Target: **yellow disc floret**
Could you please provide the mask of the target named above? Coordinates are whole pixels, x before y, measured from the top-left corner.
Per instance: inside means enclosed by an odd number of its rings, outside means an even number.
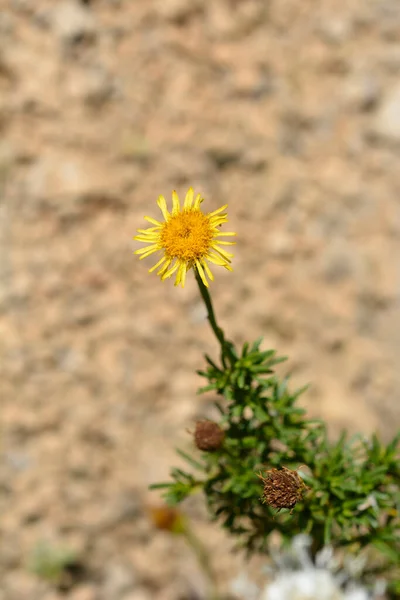
[[[160,236],[160,240],[167,256],[176,258],[180,260],[188,261],[192,262],[206,255],[210,247],[214,234],[209,218],[199,210],[193,209],[189,209],[170,218],[163,226]]]

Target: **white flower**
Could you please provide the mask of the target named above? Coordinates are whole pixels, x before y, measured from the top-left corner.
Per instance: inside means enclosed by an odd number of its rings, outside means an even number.
[[[327,569],[307,568],[299,571],[287,572],[283,572],[277,576],[273,582],[267,586],[262,595],[260,600],[369,600],[368,593],[360,587],[347,592],[343,592],[332,574]]]
[[[305,535],[298,535],[293,540],[291,546],[286,552],[278,551],[272,553],[274,564],[270,577],[271,581],[262,592],[260,600],[374,600],[366,589],[354,583],[353,578],[362,573],[364,564],[360,557],[348,557],[345,566],[341,567],[331,548],[326,547],[318,553],[314,563],[311,558],[310,551],[311,539]],[[377,585],[377,592],[383,593],[384,587]]]
[[[242,598],[248,600],[257,600],[259,596],[260,591],[258,586],[248,578],[247,573],[241,572],[232,582],[229,590],[233,593],[235,597]]]

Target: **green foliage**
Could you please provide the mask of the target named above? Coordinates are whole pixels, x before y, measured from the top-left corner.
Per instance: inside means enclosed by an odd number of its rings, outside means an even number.
[[[75,564],[77,560],[76,553],[65,547],[57,547],[49,544],[42,541],[35,546],[30,557],[28,565],[29,570],[47,581],[58,584],[61,583],[67,569]]]
[[[313,538],[315,552],[326,544],[358,550],[365,547],[374,548],[384,557],[384,569],[400,565],[400,470],[399,455],[400,433],[386,446],[375,435],[371,440],[358,436],[350,438],[344,433],[336,443],[328,441],[325,425],[320,421],[309,419],[296,401],[303,390],[290,392],[287,378],[281,379],[274,372],[274,366],[282,361],[273,350],[260,351],[261,340],[245,345],[240,353],[225,339],[221,330],[215,325],[216,334],[221,344],[221,359],[218,365],[207,356],[207,369],[199,373],[208,383],[199,392],[212,391],[222,398],[216,405],[220,414],[219,424],[226,432],[224,445],[215,452],[193,457],[180,451],[190,467],[188,471],[173,469],[171,482],[151,487],[165,488],[165,497],[170,504],[177,504],[194,492],[202,488],[213,519],[219,519],[248,552],[266,552],[269,533],[277,530],[287,542],[299,532],[307,533]],[[292,515],[286,509],[279,513],[260,500],[262,484],[257,474],[273,467],[284,467],[297,469],[308,488],[303,499],[296,505]],[[400,581],[394,581],[392,585],[400,587]]]

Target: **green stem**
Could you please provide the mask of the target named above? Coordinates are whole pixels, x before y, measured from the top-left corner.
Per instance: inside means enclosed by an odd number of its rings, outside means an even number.
[[[209,600],[219,600],[219,596],[215,580],[215,575],[211,566],[207,551],[200,541],[187,524],[184,529],[183,534],[187,542],[194,552],[201,568],[208,579],[210,589]]]
[[[215,315],[212,303],[211,297],[207,288],[204,284],[197,270],[198,269],[194,269],[196,280],[198,284],[201,296],[205,304],[207,310],[209,323],[222,348],[225,344],[225,340],[223,330],[218,326]]]
[[[208,320],[213,331],[221,347],[221,357],[224,367],[226,367],[225,357],[227,356],[230,360],[232,365],[236,359],[233,349],[233,344],[226,340],[222,329],[218,325],[212,303],[211,297],[207,288],[204,284],[197,270],[194,267],[194,272],[201,296],[207,309]]]

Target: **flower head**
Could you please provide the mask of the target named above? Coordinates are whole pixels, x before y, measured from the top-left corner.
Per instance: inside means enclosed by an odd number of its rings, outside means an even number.
[[[196,445],[198,449],[209,452],[214,451],[220,448],[225,438],[225,431],[216,423],[209,420],[196,421],[196,426],[194,436],[195,445]]]
[[[184,286],[187,271],[192,268],[196,269],[204,285],[208,287],[207,276],[210,280],[214,279],[208,264],[209,262],[231,270],[230,262],[233,255],[225,250],[222,246],[233,245],[234,242],[217,240],[218,237],[237,235],[232,232],[220,232],[219,226],[227,222],[227,214],[223,212],[227,205],[223,206],[215,211],[207,214],[201,211],[200,206],[203,200],[198,193],[195,198],[193,188],[188,188],[182,208],[177,193],[173,190],[172,197],[172,212],[168,211],[166,201],[163,196],[159,196],[157,203],[164,218],[162,222],[148,216],[144,218],[154,226],[147,229],[138,229],[139,234],[134,239],[149,244],[135,252],[142,259],[154,253],[163,253],[163,257],[148,271],[151,272],[159,268],[158,274],[163,281],[176,273],[175,285]]]
[[[272,559],[272,564],[268,565],[269,581],[261,595],[260,600],[372,600],[382,598],[386,587],[384,580],[376,579],[373,591],[368,591],[360,582],[368,571],[366,561],[360,561],[361,556],[349,554],[344,557],[335,554],[331,547],[325,546],[313,557],[311,551],[312,539],[304,534],[299,534],[292,538],[290,547],[285,549],[270,547],[270,555]]]
[[[306,486],[296,471],[291,470],[285,467],[279,469],[273,468],[266,472],[265,476],[259,475],[264,487],[263,492],[263,501],[279,511],[283,508],[293,509],[297,502],[301,500]]]
[[[149,506],[148,511],[150,519],[153,524],[157,529],[179,534],[184,532],[186,525],[186,521],[184,515],[177,508],[164,505],[160,506]]]

